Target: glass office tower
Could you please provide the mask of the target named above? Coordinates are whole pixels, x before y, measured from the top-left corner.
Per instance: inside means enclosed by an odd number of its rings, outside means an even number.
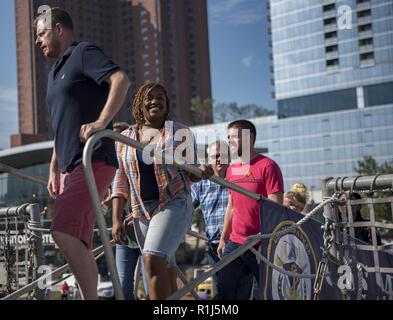
[[[278,163],[282,171],[286,190],[290,188],[296,181],[305,183],[316,200],[320,200],[320,189],[321,179],[328,177],[356,176],[357,161],[368,155],[372,155],[379,163],[393,160],[393,104],[376,107],[315,114],[281,119],[276,116],[272,116],[250,119],[255,124],[257,131],[256,148],[268,148],[267,155]],[[220,123],[211,125],[191,127],[199,144],[208,144],[216,139],[226,139],[226,129],[227,123]]]
[[[328,177],[356,176],[357,162],[369,154],[380,163],[393,160],[393,0],[270,0],[268,3],[270,26],[269,31],[271,35],[270,44],[272,48],[274,95],[278,103],[278,115],[252,119],[257,129],[256,147],[268,148],[267,155],[276,161],[282,169],[286,191],[296,182],[304,182],[314,197],[320,189],[321,179]],[[218,137],[226,139],[226,123],[194,128],[199,143],[206,143]]]
[[[272,55],[273,61],[275,96],[278,102],[278,116],[284,118],[317,113],[377,106],[393,103],[393,0],[270,0],[268,6],[270,10]]]

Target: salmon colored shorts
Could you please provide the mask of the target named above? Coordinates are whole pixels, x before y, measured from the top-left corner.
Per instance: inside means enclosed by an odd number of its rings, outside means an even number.
[[[92,207],[92,203],[85,176],[82,163],[70,173],[62,173],[60,183],[60,192],[55,201],[55,215],[52,221],[51,230],[61,232],[72,236],[80,240],[90,249],[92,249],[93,241],[93,231],[96,221],[96,216]],[[113,179],[116,171],[115,167],[107,165],[105,161],[93,161],[93,169],[99,195],[101,203]]]

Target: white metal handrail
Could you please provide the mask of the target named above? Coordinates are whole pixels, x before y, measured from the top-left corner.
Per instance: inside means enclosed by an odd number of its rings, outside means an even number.
[[[92,158],[93,148],[100,139],[105,138],[116,140],[135,148],[143,153],[143,157],[151,158],[151,154],[144,149],[146,145],[111,130],[103,130],[93,134],[87,141],[83,153],[83,163],[86,180],[92,201],[94,212],[95,210],[100,236],[102,241],[107,262],[113,284],[115,295],[117,299],[123,300],[124,297],[117,270],[113,253],[109,244],[109,238],[106,232],[107,226],[104,218],[101,213],[101,205],[99,199],[97,187],[92,167]],[[212,176],[210,180],[218,184],[242,194],[258,201],[264,200],[271,201],[263,196],[256,194],[216,176]],[[176,163],[172,158],[169,158],[164,152],[163,157],[166,164],[167,162],[174,161],[174,165],[181,169],[191,173],[201,178],[201,170],[194,165]]]

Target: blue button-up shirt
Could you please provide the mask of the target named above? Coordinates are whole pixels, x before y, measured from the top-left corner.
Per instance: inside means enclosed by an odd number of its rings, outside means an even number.
[[[210,243],[215,243],[219,242],[220,237],[224,222],[224,216],[228,202],[228,190],[225,188],[209,180],[202,180],[192,185],[191,193],[194,207],[200,206],[206,227],[206,235]]]

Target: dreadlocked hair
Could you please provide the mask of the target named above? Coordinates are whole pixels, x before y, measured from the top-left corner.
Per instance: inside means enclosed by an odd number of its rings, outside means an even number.
[[[167,112],[165,115],[165,120],[167,120],[169,114],[170,106],[168,95],[166,90],[163,85],[154,82],[152,83],[148,83],[144,85],[139,88],[132,105],[132,115],[136,122],[139,127],[143,125],[145,123],[145,119],[143,113],[143,108],[144,100],[146,96],[153,88],[157,87],[161,88],[165,95],[166,100],[167,104]]]

